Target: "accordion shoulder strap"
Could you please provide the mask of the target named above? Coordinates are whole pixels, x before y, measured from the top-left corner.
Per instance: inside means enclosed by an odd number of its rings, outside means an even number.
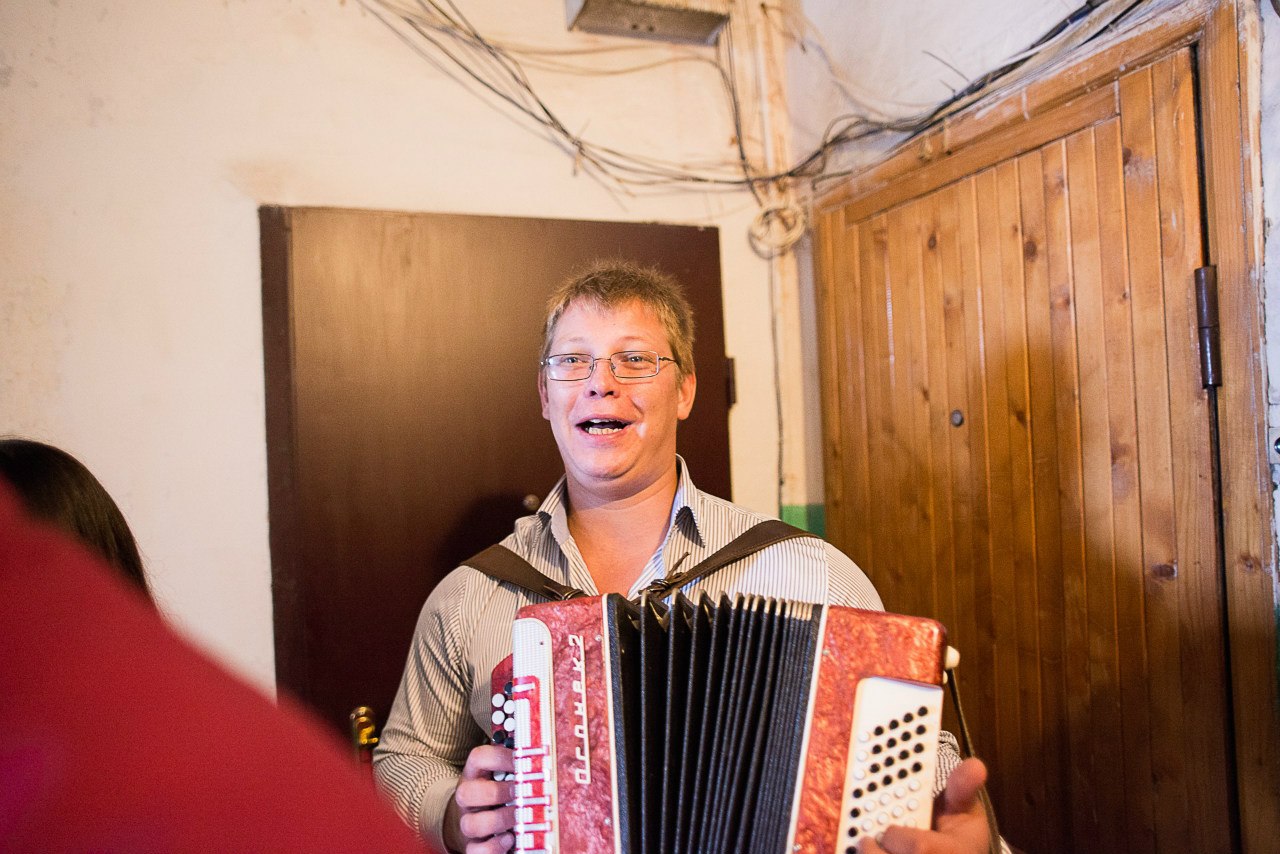
[[[789,539],[804,537],[816,537],[816,535],[778,520],[766,520],[755,525],[691,568],[666,578],[658,579],[646,588],[646,593],[663,599],[673,591],[767,547]]]
[[[687,570],[670,577],[657,580],[644,591],[662,599],[672,591],[766,547],[791,538],[817,536],[778,520],[768,520],[757,524],[699,563]],[[523,558],[501,545],[493,545],[461,563],[478,570],[498,580],[510,583],[541,598],[554,601],[560,601],[587,595],[584,591],[555,581],[538,570]]]
[[[583,591],[568,585],[561,584],[548,577],[519,555],[502,545],[494,545],[463,561],[463,565],[472,567],[498,580],[508,582],[537,596],[554,601],[560,601],[586,595]]]

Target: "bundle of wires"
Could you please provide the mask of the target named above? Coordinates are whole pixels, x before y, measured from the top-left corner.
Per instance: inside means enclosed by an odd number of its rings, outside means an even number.
[[[583,172],[623,188],[693,186],[702,189],[750,190],[760,205],[764,203],[757,189],[771,183],[820,174],[827,152],[854,139],[885,131],[909,132],[917,127],[920,119],[881,121],[862,116],[845,116],[831,123],[820,146],[786,171],[769,174],[753,168],[744,145],[743,111],[736,82],[731,31],[725,29],[713,55],[696,48],[654,61],[644,61],[613,69],[602,69],[594,56],[606,52],[653,50],[649,47],[623,46],[595,47],[572,51],[541,49],[494,41],[481,34],[452,0],[403,0],[363,0],[361,4],[439,71],[465,86],[478,89],[520,114],[574,159]],[[705,63],[711,67],[726,96],[736,151],[736,161],[698,167],[668,161],[595,143],[573,132],[533,88],[525,68],[590,75],[637,73],[675,62]],[[585,57],[591,65],[574,61]]]
[[[761,209],[771,209],[761,189],[784,187],[793,179],[827,177],[830,154],[844,145],[879,134],[894,133],[910,136],[927,129],[1032,59],[1061,45],[1081,21],[1090,20],[1089,37],[1127,14],[1138,2],[1134,0],[1091,0],[1071,13],[1027,50],[970,83],[943,103],[895,119],[874,108],[838,116],[828,123],[817,146],[784,171],[770,173],[754,167],[744,145],[743,113],[733,60],[732,28],[724,29],[713,56],[698,47],[659,59],[610,69],[601,67],[596,56],[608,52],[653,50],[642,46],[606,46],[567,51],[500,43],[481,34],[452,0],[361,0],[362,5],[438,70],[468,88],[475,89],[516,111],[571,157],[581,171],[618,189],[688,187],[706,190],[750,191]],[[642,72],[677,61],[710,64],[726,96],[736,150],[736,160],[699,166],[665,160],[596,143],[574,133],[533,88],[525,67],[560,73],[604,75]],[[829,51],[810,26],[805,34],[791,37],[829,57]],[[833,76],[846,99],[858,102],[831,65]],[[1098,5],[1107,7],[1106,14],[1092,15]]]

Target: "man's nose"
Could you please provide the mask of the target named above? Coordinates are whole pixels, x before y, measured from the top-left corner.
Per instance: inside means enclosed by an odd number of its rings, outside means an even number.
[[[618,381],[613,373],[610,358],[602,358],[595,359],[593,370],[586,381],[588,395],[605,396],[617,393]]]

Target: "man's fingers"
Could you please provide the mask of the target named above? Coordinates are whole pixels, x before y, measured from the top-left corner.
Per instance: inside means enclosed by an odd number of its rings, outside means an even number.
[[[514,801],[514,781],[495,781],[491,779],[464,779],[459,782],[455,794],[456,803],[465,810],[485,809],[503,806]],[[466,834],[471,837],[476,834]]]
[[[940,801],[941,812],[935,816],[935,820],[942,815],[952,815],[971,812],[978,803],[978,793],[987,778],[987,769],[980,759],[970,758],[960,763],[950,775]]]
[[[860,848],[860,854],[869,854],[869,852],[890,852],[890,854],[928,854],[954,851],[948,841],[941,839],[939,833],[917,828],[908,828],[900,826],[890,826],[881,837],[880,844],[872,848]]]
[[[932,829],[889,826],[879,841],[864,837],[858,848],[859,854],[980,854],[988,849],[989,833],[979,796],[979,792],[987,777],[986,766],[979,760],[970,758],[964,761],[950,774],[945,790],[935,801]]]
[[[505,833],[490,839],[468,842],[464,854],[501,854],[514,848],[514,835],[510,833]]]
[[[514,762],[513,749],[495,745],[482,745],[472,750],[469,754],[461,774],[462,780],[473,779],[491,776],[496,771],[514,772]]]
[[[885,854],[884,850],[872,836],[864,836],[859,843],[858,849],[858,854]]]
[[[508,834],[515,826],[515,814],[514,807],[503,807],[501,808],[464,813],[459,817],[459,827],[465,837],[472,840],[482,840],[497,835]]]

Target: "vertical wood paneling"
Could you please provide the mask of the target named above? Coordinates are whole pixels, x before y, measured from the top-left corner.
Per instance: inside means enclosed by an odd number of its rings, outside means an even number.
[[[1081,663],[1088,675],[1089,703],[1085,737],[1089,750],[1076,761],[1087,761],[1088,792],[1081,792],[1087,805],[1084,833],[1095,836],[1107,829],[1119,827],[1124,805],[1123,776],[1115,764],[1122,761],[1121,712],[1117,683],[1118,673],[1114,591],[1114,545],[1111,479],[1111,445],[1107,401],[1108,389],[1099,218],[1093,130],[1085,130],[1067,138],[1068,177],[1072,230],[1071,239],[1076,300],[1080,393],[1081,453],[1085,539],[1084,570],[1086,659]]]
[[[1117,687],[1121,706],[1127,842],[1131,851],[1148,851],[1154,846],[1150,794],[1150,746],[1145,699],[1148,676],[1142,593],[1142,526],[1137,449],[1137,433],[1133,355],[1133,328],[1119,123],[1111,120],[1096,129],[1095,148],[1103,279],[1104,333],[1108,371],[1106,391],[1110,434],[1114,546],[1113,582],[1115,586]]]
[[[993,768],[991,787],[1008,839],[1029,851],[1230,851],[1233,816],[1223,585],[1216,562],[1209,410],[1199,383],[1192,272],[1203,261],[1191,50],[1184,49],[1124,75],[1112,87],[1118,112],[1062,128],[1055,141],[1029,124],[1010,137],[1040,140],[1032,151],[1011,142],[1004,158],[862,221],[857,257],[865,345],[868,469],[876,506],[869,531],[872,576],[886,591],[891,607],[904,603],[947,620],[966,661],[960,672],[978,748]],[[1264,772],[1247,766],[1239,774],[1247,791]],[[1234,552],[1229,573],[1252,559]],[[844,210],[871,210],[864,196]],[[963,412],[963,426],[950,426],[951,410]]]
[[[1040,463],[1038,522],[1039,564],[1050,577],[1043,579],[1046,651],[1043,703],[1046,717],[1046,796],[1049,802],[1067,805],[1065,810],[1046,809],[1047,850],[1062,850],[1088,799],[1077,790],[1088,782],[1077,758],[1087,756],[1088,685],[1086,671],[1078,665],[1087,659],[1087,611],[1084,578],[1084,539],[1079,382],[1070,213],[1067,192],[1066,144],[1056,141],[1040,151],[1041,182],[1045,229],[1039,256],[1044,258],[1047,277],[1047,348],[1044,370],[1033,373],[1047,378],[1053,391],[1041,405],[1054,413],[1053,418],[1037,417],[1037,431],[1053,437],[1054,453]],[[1048,457],[1049,438],[1036,444]],[[1047,474],[1051,469],[1055,476],[1050,484]]]
[[[918,584],[908,583],[919,543],[919,519],[914,507],[915,491],[911,476],[911,456],[918,452],[911,444],[912,425],[908,384],[909,341],[903,328],[903,316],[905,309],[904,284],[914,272],[916,266],[907,258],[910,241],[902,234],[903,216],[900,208],[887,212],[885,219],[885,273],[882,316],[884,336],[889,345],[888,360],[885,366],[883,396],[888,405],[884,442],[886,458],[883,464],[888,472],[886,483],[892,484],[894,495],[888,499],[894,508],[894,524],[904,529],[909,540],[897,548],[892,556],[885,555],[893,598],[917,610],[927,607],[927,599],[921,595],[930,583],[922,578]]]
[[[920,337],[927,380],[925,395],[931,465],[933,470],[930,480],[934,485],[930,507],[932,546],[931,564],[934,569],[934,616],[946,625],[955,625],[956,616],[954,509],[957,503],[954,493],[955,474],[948,403],[950,383],[950,346],[947,334],[945,280],[943,276],[943,255],[945,244],[941,235],[942,194],[932,194],[920,202],[922,210],[918,235],[921,258],[921,281],[923,333]]]
[[[1165,304],[1166,274],[1174,302],[1186,305],[1194,259],[1187,256],[1194,242],[1162,233],[1162,223],[1168,221],[1198,229],[1198,205],[1190,198],[1193,211],[1187,212],[1176,172],[1176,159],[1157,152],[1153,69],[1121,81],[1124,106],[1122,121],[1128,206],[1134,214],[1129,221],[1130,262],[1133,269],[1137,379],[1139,391],[1140,465],[1143,474],[1144,568],[1149,654],[1174,662],[1181,660],[1180,602],[1191,567],[1198,563],[1213,566],[1212,529],[1201,543],[1201,555],[1189,551],[1179,556],[1172,436],[1178,429],[1170,398],[1170,382],[1191,351],[1187,335],[1175,335],[1166,343],[1164,318],[1177,323],[1177,306]],[[1166,849],[1180,842],[1193,847],[1193,823],[1188,821],[1188,769],[1178,733],[1187,733],[1183,676],[1179,667],[1152,667],[1150,687],[1153,785],[1157,801],[1169,807],[1170,816],[1156,825],[1157,848]],[[1162,63],[1162,98],[1178,94],[1170,87],[1168,61]],[[1204,448],[1192,453],[1191,470],[1207,471]],[[1177,147],[1177,132],[1166,121],[1167,143]],[[1163,208],[1172,203],[1178,206],[1167,219]],[[1212,496],[1201,490],[1200,499],[1212,502]],[[1225,790],[1225,779],[1211,785]],[[1201,406],[1199,424],[1206,424]]]
[[[860,239],[862,230],[841,220],[838,224],[836,244],[838,248],[838,270],[848,288],[838,291],[838,318],[841,328],[836,330],[836,338],[842,344],[841,383],[836,393],[846,446],[833,450],[845,459],[850,477],[845,478],[845,505],[841,529],[850,548],[850,555],[863,566],[871,558],[871,534],[866,523],[873,511],[870,495],[871,472],[868,458],[869,448],[866,352],[868,347],[862,309],[863,285],[860,261],[866,253]]]
[[[849,246],[842,211],[836,210],[825,213],[815,235],[815,276],[820,355],[821,363],[832,368],[819,373],[822,400],[824,471],[849,471],[865,479],[865,468],[846,463],[846,455],[855,457],[866,445],[857,432],[857,414],[850,402],[860,384],[850,365],[860,357],[860,348],[852,339],[857,329],[849,325],[848,304],[856,298],[859,289],[849,269],[857,254],[857,245]],[[857,500],[847,493],[857,492],[853,477],[824,478],[826,535],[836,541],[854,543],[862,537],[854,520]],[[855,561],[864,560],[858,543],[850,547],[849,554]]]
[[[864,392],[867,382],[865,363],[866,345],[862,316],[862,288],[859,261],[863,254],[859,241],[860,229],[847,225],[843,219],[834,224],[834,264],[841,286],[832,294],[837,324],[831,335],[839,344],[839,384],[829,399],[836,402],[843,446],[829,448],[833,457],[843,460],[850,476],[843,479],[842,504],[835,520],[835,534],[849,544],[849,555],[864,566],[870,558],[870,533],[865,522],[872,511],[869,488],[867,398]]]
[[[843,449],[853,464],[853,475],[847,497],[851,503],[845,521],[846,529],[853,528],[858,532],[850,538],[856,549],[857,560],[865,561],[871,553],[873,534],[867,527],[866,520],[871,518],[874,503],[869,455],[870,420],[867,397],[862,391],[868,384],[866,321],[863,313],[862,292],[863,287],[861,267],[858,262],[863,255],[862,230],[844,223],[844,246],[846,253],[841,265],[854,289],[842,297],[845,348],[850,357],[846,367],[846,382],[839,391],[843,413],[853,446]]]
[[[1061,724],[1057,710],[1062,700],[1061,665],[1062,616],[1057,453],[1050,317],[1049,270],[1045,247],[1048,242],[1041,153],[1036,150],[1017,159],[1022,228],[1023,279],[1025,288],[1026,379],[1030,458],[1027,524],[1032,536],[1027,584],[1031,603],[1027,616],[1027,638],[1034,642],[1034,653],[1024,671],[1024,702],[1035,709],[1034,726],[1028,733],[1029,742],[1042,747],[1034,753],[1036,762],[1023,787],[1030,809],[1047,820],[1040,822],[1030,846],[1044,851],[1061,837],[1061,829],[1053,827],[1061,814],[1046,807],[1060,801],[1060,788],[1054,785],[1061,775]],[[1057,790],[1051,801],[1050,788]]]
[[[984,569],[990,581],[987,617],[991,622],[993,664],[996,697],[994,743],[998,761],[1020,767],[1025,759],[1020,739],[1021,715],[1018,678],[1016,601],[1010,580],[1014,559],[1014,535],[1012,469],[1009,428],[1012,413],[1007,389],[1008,334],[1003,294],[1010,266],[1018,276],[1016,265],[1007,265],[1002,251],[1009,226],[1001,217],[1001,184],[999,172],[993,168],[976,176],[978,231],[981,269],[982,331],[987,357],[982,376],[986,404],[987,488],[987,509],[989,521],[988,564]],[[1012,797],[1021,781],[1012,779],[993,783],[993,789],[1006,798]]]
[[[823,213],[815,225],[813,252],[817,332],[820,363],[828,368],[819,374],[820,397],[826,403],[821,409],[823,436],[822,454],[824,470],[844,470],[843,448],[853,445],[843,437],[845,417],[840,389],[850,384],[846,364],[851,357],[841,337],[844,333],[844,299],[857,289],[849,282],[844,265],[851,255],[843,244],[843,213],[837,210]],[[852,532],[843,528],[847,516],[844,497],[846,478],[824,479],[825,521],[828,535],[844,542]]]
[[[985,271],[980,233],[979,211],[980,181],[969,177],[959,185],[956,196],[959,256],[962,288],[966,308],[963,325],[970,355],[965,369],[969,405],[966,422],[975,490],[971,528],[972,553],[966,569],[969,583],[961,587],[963,594],[972,597],[974,630],[973,641],[962,653],[979,664],[964,673],[977,673],[976,684],[979,703],[978,720],[982,721],[980,748],[986,756],[998,757],[1000,749],[996,723],[998,674],[994,665],[997,654],[995,629],[991,614],[994,597],[991,552],[991,518],[987,492],[988,475],[987,412],[987,343],[984,327],[983,283]],[[998,792],[998,782],[993,780],[990,787]]]
[[[1022,766],[1028,770],[1017,779],[1017,798],[1026,805],[1035,804],[1043,776],[1039,732],[1039,673],[1038,614],[1034,557],[1034,506],[1030,438],[1031,409],[1029,404],[1027,323],[1026,318],[1025,238],[1019,172],[1016,160],[1005,161],[997,167],[1003,284],[1000,295],[1004,318],[1005,392],[1008,403],[1008,439],[1012,564],[1002,568],[1003,581],[1013,602],[1013,637],[1018,689],[1018,741]],[[1025,829],[1028,838],[1034,838],[1040,829],[1038,824]]]
[[[996,698],[996,675],[988,663],[994,660],[994,630],[988,613],[992,599],[989,547],[990,521],[986,496],[986,416],[985,377],[986,353],[982,328],[981,253],[977,230],[976,180],[968,178],[956,184],[953,195],[955,234],[955,298],[948,321],[949,332],[956,336],[953,352],[965,355],[964,362],[951,366],[965,421],[958,443],[968,462],[957,476],[966,478],[960,487],[968,503],[957,508],[956,520],[963,532],[957,536],[957,586],[964,642],[960,683],[980,702],[970,704],[969,713],[977,742],[975,748],[990,756],[998,749],[993,736]],[[973,661],[975,666],[963,666],[964,659]],[[959,515],[967,507],[968,516]]]
[[[930,248],[936,262],[932,275],[936,278],[932,288],[936,317],[930,333],[937,338],[936,361],[941,367],[937,392],[933,399],[935,419],[940,419],[939,446],[945,446],[947,487],[950,505],[940,509],[947,514],[938,526],[949,545],[947,608],[941,609],[956,644],[968,645],[974,636],[971,575],[962,574],[972,551],[971,521],[976,491],[970,462],[969,431],[964,419],[971,418],[965,371],[969,357],[964,326],[965,304],[957,221],[956,186],[951,186],[932,196],[936,220]],[[961,424],[952,424],[951,411],[959,412]]]
[[[979,194],[980,218],[985,224],[981,246],[992,275],[983,278],[984,325],[990,357],[987,368],[989,507],[991,515],[991,567],[996,645],[999,708],[997,718],[1001,759],[1025,768],[1031,761],[1026,742],[1025,676],[1020,652],[1022,627],[1026,602],[1020,595],[1019,579],[1026,576],[1022,562],[1026,549],[1021,516],[1026,457],[1023,451],[1024,388],[1021,382],[1023,355],[1021,240],[1016,174],[1009,163],[1002,163],[979,178],[989,177],[986,192]],[[1001,782],[1004,800],[1023,801],[1027,774]],[[1034,832],[1022,815],[1012,829],[1022,838]]]
[[[1120,83],[1122,154],[1132,314],[1137,415],[1142,545],[1141,563],[1132,576],[1142,581],[1146,610],[1144,625],[1148,656],[1178,656],[1177,583],[1170,438],[1169,360],[1164,337],[1165,312],[1160,247],[1160,221],[1150,68],[1125,77]],[[1164,799],[1177,814],[1151,828],[1160,847],[1166,848],[1187,837],[1185,790],[1181,791],[1182,768],[1168,745],[1178,743],[1182,706],[1180,673],[1175,668],[1151,667],[1148,684],[1147,726],[1152,752],[1150,773],[1155,788],[1141,787],[1155,800]],[[1140,815],[1153,821],[1154,803]]]
[[[1151,633],[1153,654],[1170,663],[1170,672],[1153,681],[1153,705],[1174,706],[1168,726],[1181,725],[1180,752],[1153,742],[1157,792],[1167,792],[1174,809],[1185,801],[1189,809],[1175,827],[1186,824],[1185,846],[1208,851],[1229,835],[1228,760],[1230,746],[1216,706],[1203,698],[1226,696],[1224,636],[1221,605],[1224,594],[1220,580],[1213,521],[1203,522],[1203,508],[1213,504],[1209,450],[1205,432],[1210,416],[1199,372],[1192,271],[1203,263],[1191,59],[1185,50],[1152,68],[1153,114],[1158,179],[1160,256],[1167,316],[1165,337],[1169,361],[1167,384],[1170,401],[1170,457],[1173,496],[1176,584],[1149,581],[1150,624],[1168,625],[1156,615],[1175,615],[1178,633]]]
[[[858,239],[862,252],[859,258],[859,271],[862,329],[866,356],[864,361],[867,422],[868,478],[876,487],[876,499],[871,505],[869,532],[888,530],[897,517],[897,484],[893,477],[894,452],[891,444],[895,429],[892,402],[889,394],[892,353],[886,317],[887,263],[887,230],[885,217],[877,216],[861,224]],[[869,540],[868,557],[865,568],[880,590],[888,608],[894,594],[886,585],[897,542],[873,535]]]
[[[911,428],[903,456],[910,461],[908,490],[912,509],[917,518],[918,538],[913,553],[914,566],[932,566],[927,583],[922,584],[919,612],[936,618],[938,612],[940,578],[935,561],[940,545],[934,509],[943,486],[938,483],[937,454],[930,422],[931,408],[930,399],[929,332],[926,317],[925,267],[928,263],[927,234],[935,227],[930,218],[930,208],[927,197],[902,207],[903,222],[902,235],[908,242],[904,254],[910,274],[897,280],[902,303],[895,317],[900,323],[900,351],[906,355],[906,385],[904,398],[908,403]]]
[[[891,342],[890,386],[889,391],[894,423],[890,455],[896,494],[892,500],[901,508],[895,524],[907,534],[890,563],[891,590],[895,601],[907,603],[914,613],[932,612],[932,578],[917,577],[914,568],[927,565],[929,533],[923,508],[928,501],[927,466],[928,446],[920,440],[921,429],[919,413],[918,360],[920,328],[919,317],[919,257],[912,210],[896,207],[887,214],[887,273],[886,321]]]

